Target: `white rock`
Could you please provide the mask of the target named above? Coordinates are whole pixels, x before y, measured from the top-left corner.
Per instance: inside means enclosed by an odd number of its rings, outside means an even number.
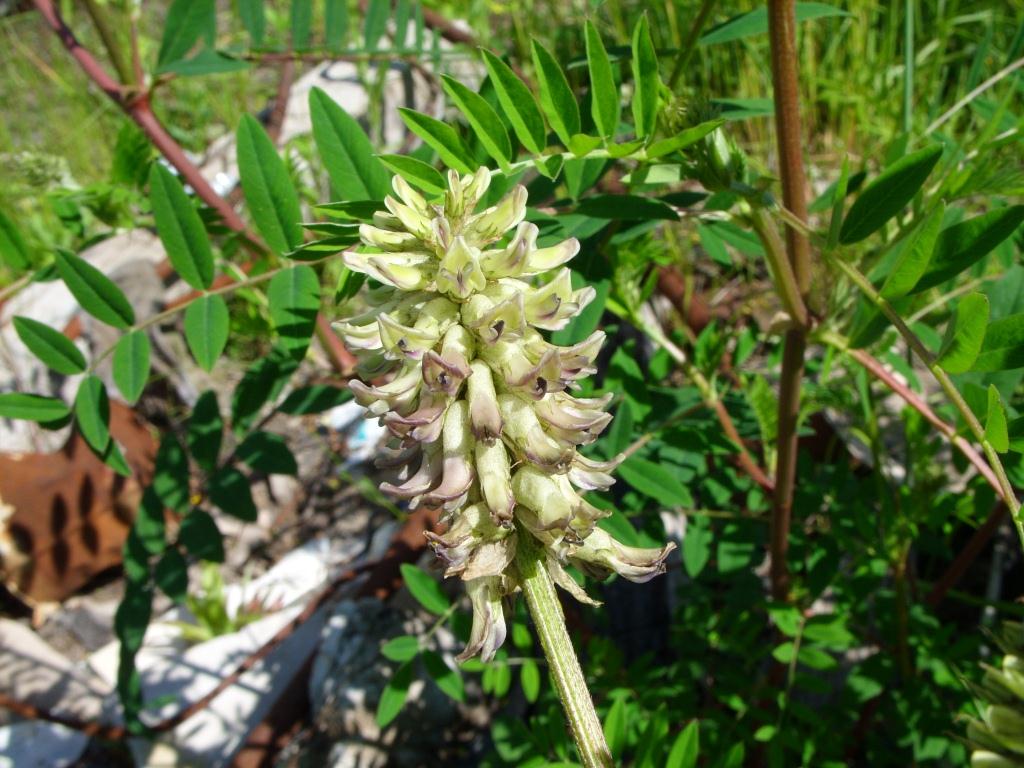
[[[63,768],[76,762],[88,744],[89,738],[86,734],[58,724],[39,721],[26,721],[0,727],[0,768]]]

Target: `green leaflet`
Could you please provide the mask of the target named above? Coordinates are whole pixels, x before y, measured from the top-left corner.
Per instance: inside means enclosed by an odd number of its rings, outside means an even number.
[[[92,374],[83,379],[79,385],[74,404],[75,419],[79,430],[88,445],[101,457],[106,450],[110,441],[109,425],[110,411],[108,396],[105,385],[96,375]]]
[[[453,102],[464,115],[486,151],[503,169],[512,160],[512,147],[506,130],[499,116],[485,99],[450,76],[444,75],[442,79],[442,86]]]
[[[586,50],[591,86],[591,109],[593,119],[599,133],[607,140],[613,140],[618,127],[621,108],[618,89],[607,53],[600,35],[593,23],[588,19],[585,24],[585,34]]]
[[[246,522],[252,522],[256,520],[258,511],[253,501],[249,482],[241,472],[232,467],[224,467],[211,477],[208,486],[208,494],[211,502],[223,512]]]
[[[172,601],[182,603],[187,595],[188,581],[187,561],[177,549],[168,549],[158,561],[154,569],[154,580],[157,585]]]
[[[413,676],[412,661],[403,664],[396,670],[382,692],[378,705],[376,717],[378,725],[383,728],[390,724],[399,713],[405,701]]]
[[[489,51],[481,49],[482,57],[502,109],[512,125],[518,139],[525,149],[533,155],[541,155],[546,145],[546,131],[543,116],[532,93],[513,71],[510,67]]]
[[[238,0],[238,9],[241,20],[249,35],[253,46],[258,47],[262,43],[265,30],[265,13],[263,0]],[[333,4],[333,0],[327,0],[328,9]]]
[[[308,48],[310,41],[313,6],[312,0],[291,0],[290,16],[291,28],[291,43],[294,50],[300,51]]]
[[[879,229],[908,204],[921,187],[942,155],[942,146],[933,145],[905,156],[889,166],[859,194],[843,222],[839,236],[839,243],[849,244],[861,241]]]
[[[925,273],[911,291],[916,293],[940,284],[971,267],[1014,233],[1024,219],[1024,205],[1016,205],[991,211],[956,224],[941,231],[930,263]]]
[[[86,359],[80,350],[62,333],[41,322],[25,317],[17,316],[12,320],[16,333],[28,349],[45,364],[53,370],[65,375],[72,375],[84,372],[87,366]]]
[[[694,144],[712,132],[724,123],[725,119],[715,119],[691,127],[684,130],[672,137],[654,142],[647,147],[645,156],[649,159],[654,159],[690,146]]]
[[[267,293],[269,304],[271,320],[280,337],[279,347],[300,359],[306,351],[315,326],[316,316],[320,306],[320,285],[316,272],[309,266],[299,265],[276,274],[270,282]]]
[[[910,292],[919,281],[927,269],[932,258],[945,213],[945,206],[941,202],[914,231],[909,242],[904,247],[900,256],[880,289],[881,296],[888,300],[900,298]]]
[[[149,177],[150,199],[158,233],[173,266],[180,276],[196,290],[209,289],[213,279],[214,265],[213,256],[207,235],[200,218],[178,179],[159,163],[152,163]]]
[[[634,90],[632,108],[636,134],[639,139],[651,136],[655,131],[658,112],[658,98],[660,83],[657,58],[649,28],[648,17],[644,12],[635,25],[632,41],[632,71],[634,82]]]
[[[619,475],[639,492],[654,499],[659,503],[669,508],[675,508],[689,504],[691,500],[690,493],[681,483],[674,473],[663,465],[632,455],[619,468]]]
[[[340,50],[344,45],[348,29],[348,0],[325,0],[324,36],[327,47],[332,50]]]
[[[1004,453],[1009,450],[1009,437],[1006,413],[998,390],[994,384],[990,384],[988,390],[988,403],[984,434],[985,438],[997,452]]]
[[[298,196],[286,165],[263,128],[251,115],[244,115],[239,125],[237,136],[237,148],[239,171],[247,205],[258,230],[271,248],[280,255],[295,249],[302,243],[301,215]]]
[[[334,188],[343,200],[379,200],[391,192],[389,175],[379,159],[373,154],[374,150],[360,125],[321,89],[314,86],[310,92],[309,97],[313,134]]]
[[[428,163],[410,156],[393,154],[379,155],[380,161],[386,168],[427,193],[433,195],[441,194],[447,187],[445,180],[441,172]]]
[[[698,41],[699,45],[713,45],[736,40],[755,35],[766,34],[768,30],[768,13],[764,6],[733,18],[715,27],[703,35]],[[847,11],[819,2],[796,2],[795,7],[795,18],[797,22],[829,17],[850,15]]]
[[[989,314],[989,302],[987,297],[980,293],[972,293],[960,300],[954,317],[949,324],[942,350],[937,359],[937,364],[949,373],[962,373],[971,369],[979,354],[985,337]]]
[[[112,368],[113,378],[124,399],[129,403],[135,403],[141,394],[149,378],[151,346],[148,336],[145,331],[137,330],[123,336],[114,348]]]
[[[179,60],[185,56],[202,36],[211,41],[215,34],[216,12],[214,0],[174,0],[168,10],[157,60],[157,72],[163,71],[167,65]]]
[[[12,392],[0,393],[0,417],[45,423],[58,422],[66,418],[71,414],[68,406],[60,399],[32,394]]]
[[[28,268],[30,261],[30,255],[29,250],[20,231],[1,209],[0,212],[0,263],[4,263],[15,272],[20,272]]]
[[[192,459],[206,471],[212,471],[216,466],[223,438],[224,425],[216,395],[212,390],[206,390],[197,400],[189,419],[186,435],[186,443]]]
[[[433,149],[437,152],[444,164],[462,173],[469,173],[476,169],[476,163],[467,147],[451,126],[417,111],[406,108],[399,108],[399,112],[407,127]]]
[[[414,565],[410,564],[402,564],[400,568],[403,579],[410,592],[419,603],[430,612],[437,614],[443,614],[450,606],[450,601],[441,589],[436,580]]]
[[[534,39],[532,43],[532,56],[539,86],[540,103],[550,125],[564,145],[568,147],[572,137],[580,132],[581,128],[579,108],[565,75],[558,63],[546,48]]]
[[[207,295],[194,300],[186,309],[184,317],[184,330],[187,343],[197,363],[206,371],[211,371],[222,352],[228,339],[230,319],[226,303],[220,295]]]
[[[183,519],[179,531],[178,540],[188,553],[194,557],[213,562],[224,562],[223,538],[214,520],[207,512],[197,509],[192,509]]]
[[[82,307],[94,317],[104,323],[123,330],[134,324],[135,320],[134,310],[122,291],[113,282],[97,269],[79,257],[58,249],[55,259],[58,272],[72,294]]]
[[[982,347],[973,367],[973,371],[991,372],[1016,369],[1024,367],[1024,313],[1018,313],[992,322],[987,329]]]
[[[295,475],[298,469],[295,458],[282,436],[273,433],[261,431],[256,431],[249,434],[237,448],[237,458],[253,469],[264,474],[276,474]]]

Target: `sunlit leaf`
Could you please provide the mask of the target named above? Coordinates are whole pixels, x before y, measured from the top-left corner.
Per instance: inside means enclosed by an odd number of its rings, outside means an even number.
[[[904,156],[888,167],[858,195],[846,216],[840,229],[839,242],[849,244],[861,241],[879,229],[909,203],[920,189],[942,155],[942,146],[933,145]]]
[[[109,428],[110,408],[106,387],[98,376],[91,374],[82,379],[79,385],[74,404],[75,420],[79,430],[86,442],[97,454],[101,455],[106,451],[110,438]]]
[[[100,321],[119,329],[126,329],[135,323],[134,310],[122,291],[100,271],[79,257],[59,249],[55,256],[57,268],[61,277],[74,297],[87,312]]]
[[[639,18],[634,28],[632,39],[632,57],[631,64],[634,83],[632,110],[637,138],[646,138],[654,133],[657,121],[660,84],[657,57],[650,33],[647,13],[643,13]]]
[[[943,283],[971,267],[1013,234],[1024,220],[1024,205],[1017,205],[990,211],[954,225],[941,231],[930,263],[926,271],[912,291],[916,293]]]
[[[45,364],[56,372],[66,375],[72,375],[84,372],[88,363],[83,354],[63,333],[45,324],[27,317],[15,316],[12,321],[18,336],[28,349]]]
[[[314,137],[334,189],[344,200],[379,200],[391,192],[390,178],[380,160],[373,154],[374,150],[359,123],[319,87],[313,87],[308,95]]]
[[[437,152],[444,164],[462,173],[469,173],[477,168],[470,152],[456,132],[450,125],[424,114],[408,108],[399,108],[399,113],[409,130],[418,136],[429,146]]]
[[[511,160],[512,148],[507,132],[499,116],[485,99],[450,76],[442,75],[442,85],[451,100],[466,118],[487,153],[503,167]]]
[[[400,566],[401,574],[406,585],[413,597],[425,608],[433,613],[438,614],[444,613],[450,606],[450,602],[436,580],[412,564],[405,563]]]
[[[215,294],[200,297],[192,302],[186,309],[184,315],[184,329],[187,344],[198,364],[206,371],[211,371],[224,349],[229,335],[230,318],[226,302],[220,295]]]
[[[535,155],[540,154],[546,146],[546,130],[543,117],[533,94],[506,63],[489,51],[481,50],[484,63],[503,111],[509,120],[520,142],[527,151]]]
[[[551,53],[536,40],[532,40],[532,55],[538,81],[541,106],[552,128],[567,148],[573,135],[580,133],[580,114],[578,105],[564,73]]]
[[[239,172],[248,208],[259,232],[276,253],[283,254],[298,247],[302,243],[301,215],[298,196],[284,161],[279,155],[266,132],[255,118],[247,114],[242,117],[237,132],[237,151]]]
[[[123,336],[114,349],[112,368],[113,378],[124,399],[129,403],[136,403],[149,379],[151,344],[145,331],[137,330]]]
[[[606,139],[612,140],[616,133],[619,121],[621,108],[618,89],[609,59],[600,34],[590,19],[585,22],[585,43],[590,79],[592,117],[599,133]]]

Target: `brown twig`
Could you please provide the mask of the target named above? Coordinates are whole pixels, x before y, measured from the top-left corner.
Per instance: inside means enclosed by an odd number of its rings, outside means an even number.
[[[122,86],[114,81],[90,52],[81,45],[70,28],[65,24],[52,0],[34,0],[34,4],[48,25],[56,34],[90,79],[100,87],[143,131],[160,153],[178,172],[182,178],[206,204],[215,210],[229,228],[240,234],[250,243],[265,250],[259,238],[251,232],[238,212],[210,186],[199,170],[189,159],[182,148],[158,120],[152,109],[148,96]],[[317,335],[328,351],[328,355],[340,372],[345,373],[351,370],[354,360],[330,329],[328,323],[320,317],[317,323]]]

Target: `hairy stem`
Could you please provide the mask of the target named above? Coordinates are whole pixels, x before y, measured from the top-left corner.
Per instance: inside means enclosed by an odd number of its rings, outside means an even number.
[[[806,344],[806,324],[808,320],[805,312],[803,322],[794,314],[798,326],[785,334],[779,396],[776,476],[770,536],[771,586],[773,598],[782,601],[789,598],[790,578],[787,561],[788,537],[794,493],[798,443],[797,431]],[[797,54],[795,40],[795,0],[768,0],[768,12],[771,65],[779,162],[784,204],[797,220],[806,223],[807,217],[797,74]],[[804,306],[810,286],[811,266],[810,243],[804,231],[789,224],[786,230],[788,262]]]
[[[587,768],[612,768],[613,762],[583,674],[566,627],[564,615],[552,580],[544,562],[545,554],[526,530],[520,530],[516,557],[523,591],[568,722],[579,751],[582,763]]]
[[[878,292],[867,277],[853,266],[839,259],[833,261],[893,325],[904,339],[911,350],[929,370],[937,381],[948,399],[961,415],[971,433],[980,445],[1001,490],[1001,496],[1009,509],[1023,547],[1024,545],[1024,522],[1020,517],[1021,505],[1009,480],[998,453],[986,437],[984,428],[948,375],[936,362],[932,354],[888,302]]]

